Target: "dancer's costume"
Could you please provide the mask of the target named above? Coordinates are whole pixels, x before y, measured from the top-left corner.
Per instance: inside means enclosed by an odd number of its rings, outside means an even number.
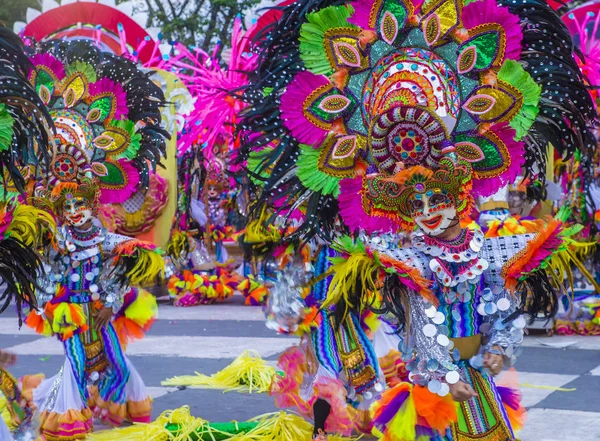
[[[51,244],[44,252],[45,274],[39,274],[38,308],[29,315],[26,323],[42,334],[56,336],[63,342],[66,358],[63,368],[55,377],[45,380],[34,392],[33,399],[41,414],[41,438],[49,440],[83,439],[93,429],[92,411],[108,423],[118,425],[125,419],[146,422],[150,420],[151,400],[139,375],[123,353],[128,338],[141,336],[155,316],[156,304],[152,296],[131,286],[154,282],[164,266],[163,259],[153,245],[108,232],[95,217],[98,203],[122,203],[140,187],[147,188],[149,172],[159,162],[164,152],[164,133],[160,127],[160,107],[164,100],[161,90],[129,61],[97,49],[92,43],[77,41],[71,42],[49,41],[40,45],[31,59],[34,67],[29,74],[29,80],[45,104],[50,108],[57,132],[49,172],[39,184],[32,202],[52,213],[61,224]],[[113,319],[96,331],[96,314],[107,310]]]
[[[337,253],[328,245],[314,246],[310,274],[318,281],[310,289],[302,288],[302,277],[308,277],[305,264],[294,259],[273,284],[266,308],[268,321],[267,326],[281,333],[293,333],[301,337],[300,345],[290,347],[280,358],[278,364],[284,375],[274,377],[271,392],[278,407],[292,408],[315,422],[315,436],[319,429],[350,436],[353,430],[370,431],[369,407],[379,398],[387,384],[396,384],[403,369],[398,350],[399,339],[390,325],[368,312],[362,315],[355,310],[345,316],[336,313],[335,308],[321,309],[332,279],[328,272]]]
[[[519,406],[514,393],[495,386],[492,377],[482,369],[482,354],[493,352],[511,362],[526,322],[521,313],[553,315],[557,305],[556,293],[572,263],[580,264],[573,254],[572,229],[563,228],[564,212],[536,235],[518,235],[485,239],[479,231],[461,227],[457,237],[437,238],[471,213],[474,197],[486,197],[512,181],[526,168],[544,182],[546,149],[549,143],[566,159],[577,149],[582,158],[590,158],[595,145],[591,130],[596,114],[572,54],[571,39],[555,13],[541,0],[517,2],[433,0],[424,2],[359,0],[348,4],[326,1],[300,1],[286,8],[263,46],[256,80],[245,93],[252,104],[241,127],[249,132],[243,151],[246,158],[261,155],[254,177],[267,170],[261,201],[284,210],[305,205],[306,217],[296,236],[329,235],[338,213],[349,230],[386,231],[397,227],[413,232],[416,222],[421,230],[410,247],[390,248],[375,234],[363,241],[341,238],[336,248],[348,258],[335,264],[325,306],[367,308],[369,291],[379,291],[383,297],[383,311],[394,314],[405,332],[405,355],[409,362],[411,383],[402,383],[385,393],[374,415],[374,426],[388,440],[513,440]],[[459,381],[471,385],[479,395],[457,406],[448,395]],[[582,177],[590,182],[589,162],[583,161]]]
[[[42,263],[36,251],[47,234],[55,229],[54,220],[47,213],[23,204],[28,178],[35,167],[28,167],[32,162],[42,169],[48,165],[46,147],[52,132],[52,120],[47,110],[27,80],[27,74],[32,67],[20,38],[5,27],[0,26],[0,171],[2,178],[0,189],[0,287],[0,312],[4,311],[11,303],[15,303],[20,321],[23,307],[27,304],[35,305],[35,275]],[[11,422],[16,428],[16,436],[32,440],[32,410],[22,406],[21,393],[18,383],[8,372],[0,369],[0,392],[4,395],[11,418]],[[0,439],[9,441],[14,438],[4,422],[0,417]]]

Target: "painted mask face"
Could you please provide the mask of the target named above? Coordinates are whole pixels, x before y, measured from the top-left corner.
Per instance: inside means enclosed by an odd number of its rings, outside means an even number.
[[[452,200],[442,191],[430,190],[422,194],[417,194],[411,203],[412,209],[412,217],[415,219],[415,223],[423,230],[425,234],[432,236],[437,236],[443,233],[457,217],[457,210]]]
[[[90,221],[93,217],[93,216],[89,201],[85,198],[73,198],[66,200],[63,206],[63,214],[68,223],[75,227],[81,227]]]
[[[214,186],[208,186],[208,197],[212,199],[219,197],[219,192],[218,192],[216,187]]]

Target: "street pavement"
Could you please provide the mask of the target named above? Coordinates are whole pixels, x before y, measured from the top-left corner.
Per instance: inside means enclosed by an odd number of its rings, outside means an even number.
[[[223,368],[246,349],[254,349],[266,360],[273,362],[284,349],[297,342],[297,338],[277,335],[265,327],[261,308],[244,306],[242,296],[235,296],[224,304],[181,308],[165,305],[159,306],[159,318],[144,340],[132,343],[126,352],[142,376],[155,400],[153,414],[154,418],[166,410],[189,404],[193,415],[212,421],[245,420],[261,414],[276,410],[271,398],[265,394],[224,393],[218,390],[169,388],[160,386],[163,379],[178,375],[192,375],[196,372],[211,374]],[[522,441],[600,441],[600,337],[550,337],[540,334],[527,336],[524,342],[524,349],[515,366],[519,372],[519,381],[528,413],[525,429],[518,435]],[[8,311],[0,316],[0,347],[18,354],[18,363],[10,370],[18,377],[27,374],[44,373],[47,377],[56,374],[63,362],[61,342],[51,338],[41,338],[28,328],[18,329],[16,317]]]

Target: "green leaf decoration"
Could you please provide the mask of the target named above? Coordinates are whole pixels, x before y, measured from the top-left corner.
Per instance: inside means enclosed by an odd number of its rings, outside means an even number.
[[[126,158],[132,160],[136,157],[141,145],[141,135],[136,132],[135,124],[129,120],[112,120],[106,129],[98,138],[106,136],[112,137],[113,141],[110,145],[102,147],[107,155],[119,159]]]
[[[455,143],[471,143],[479,147],[483,153],[483,160],[472,162],[471,164],[475,172],[484,173],[492,173],[496,170],[502,169],[505,166],[507,159],[502,153],[501,146],[496,145],[491,139],[483,136],[473,136],[466,134],[459,134],[455,136]]]
[[[87,121],[93,123],[98,122],[100,123],[110,116],[113,104],[113,99],[109,96],[104,96],[94,100],[90,105],[89,109],[87,116]]]
[[[322,150],[312,148],[311,146],[300,144],[301,151],[297,163],[297,176],[304,185],[314,191],[319,192],[325,195],[332,195],[336,198],[340,192],[339,184],[340,179],[334,177],[324,173],[319,168],[319,158]]]
[[[118,163],[106,162],[103,164],[106,166],[107,172],[106,176],[100,176],[98,177],[101,183],[108,187],[115,187],[119,188],[125,185],[128,181],[123,171],[119,166]]]
[[[41,68],[37,68],[35,76],[35,87],[36,93],[43,99],[44,103],[48,103],[54,92],[55,88],[55,83],[53,77],[47,72]]]
[[[348,19],[354,11],[351,6],[339,5],[341,6],[331,6],[313,13],[307,14],[307,22],[302,25],[300,32],[300,56],[309,70],[316,74],[320,74],[329,75],[333,73],[335,64],[332,58],[328,54],[332,49],[326,40],[331,39],[327,32],[335,28],[344,28],[344,30],[354,30],[358,32],[359,28],[349,23]]]
[[[472,69],[478,71],[485,70],[491,67],[497,58],[499,49],[498,43],[499,37],[499,32],[492,30],[481,33],[465,42],[459,49],[459,60],[462,58],[463,52],[467,51],[473,46],[476,50],[476,59]]]
[[[352,94],[343,94],[337,88],[332,88],[316,98],[311,104],[309,108],[310,112],[324,122],[331,123],[336,119],[353,113],[356,109],[357,104],[356,100]]]
[[[14,120],[8,111],[5,104],[0,103],[0,151],[7,151],[11,148],[12,142],[13,132]]]
[[[92,83],[97,81],[97,74],[95,68],[89,64],[81,61],[76,61],[64,67],[68,78],[72,74],[79,72],[83,74],[87,78],[88,83]]]
[[[374,27],[382,40],[391,45],[395,45],[400,43],[399,37],[406,32],[406,24],[409,13],[407,4],[401,1],[395,0],[385,0],[379,10],[376,22]],[[411,14],[413,12],[411,6]]]
[[[510,84],[521,92],[523,96],[523,105],[521,109],[513,118],[510,122],[510,126],[516,131],[516,140],[519,140],[526,135],[536,119],[539,112],[538,106],[542,89],[523,68],[520,63],[513,60],[506,60],[502,66],[498,74],[498,78]]]

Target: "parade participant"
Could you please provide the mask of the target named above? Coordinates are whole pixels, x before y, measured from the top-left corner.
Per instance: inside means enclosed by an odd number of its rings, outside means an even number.
[[[281,207],[305,207],[306,215],[294,237],[336,237],[335,223],[341,219],[351,232],[362,229],[367,233],[363,241],[346,237],[331,241],[345,259],[335,261],[324,308],[334,306],[342,318],[371,307],[371,292],[380,291],[384,301],[378,312],[395,315],[404,339],[404,352],[410,379],[385,392],[374,410],[373,427],[387,440],[514,440],[521,410],[513,392],[496,386],[492,378],[511,362],[527,321],[523,314],[553,316],[557,307],[557,292],[572,264],[582,266],[573,253],[578,245],[568,237],[574,230],[563,226],[564,211],[537,233],[485,239],[479,230],[461,226],[470,214],[476,197],[488,197],[525,171],[545,185],[546,151],[549,142],[565,161],[577,150],[585,158],[591,157],[595,144],[592,132],[596,114],[574,58],[570,38],[557,16],[543,1],[529,0],[519,4],[492,0],[473,1],[466,4],[449,0],[398,3],[362,0],[336,5],[326,1],[300,1],[286,8],[261,49],[255,78],[244,94],[251,103],[241,124],[248,135],[241,152],[247,159],[260,152],[258,171],[269,170],[258,205]],[[378,233],[390,226],[410,232],[417,228],[410,247],[387,243]],[[591,170],[584,165],[581,178],[591,183]]]
[[[369,408],[377,399],[386,386],[400,381],[399,377],[404,371],[397,348],[400,340],[388,323],[369,312],[356,310],[343,317],[336,313],[336,308],[322,308],[332,277],[328,273],[337,254],[329,245],[321,243],[310,247],[306,245],[303,249],[312,248],[310,262],[303,262],[293,258],[274,283],[266,306],[267,326],[281,333],[298,335],[301,339],[299,346],[292,346],[279,358],[278,365],[284,375],[274,377],[270,392],[279,408],[291,407],[314,422],[313,439],[326,440],[328,432],[349,435],[355,430],[371,433]],[[318,280],[310,289],[303,287],[309,277]]]
[[[27,324],[45,335],[57,335],[63,343],[66,359],[61,371],[54,377],[43,381],[33,392],[33,399],[41,415],[40,437],[45,441],[83,439],[93,428],[92,413],[109,424],[119,425],[124,419],[143,422],[150,421],[151,400],[139,375],[124,354],[124,348],[130,336],[140,337],[155,315],[156,303],[153,297],[132,287],[154,282],[165,266],[154,245],[108,232],[96,218],[98,203],[122,203],[140,187],[147,187],[151,165],[159,163],[164,149],[164,134],[160,127],[160,106],[163,101],[162,91],[129,61],[100,51],[91,43],[80,41],[48,41],[35,48],[29,79],[42,100],[51,108],[57,134],[50,151],[52,159],[49,172],[40,179],[32,203],[52,214],[60,226],[52,240],[43,252],[45,272],[38,277],[37,308],[27,317]]]
[[[24,204],[29,178],[32,170],[29,166],[33,161],[41,170],[48,166],[47,146],[53,130],[52,120],[44,104],[28,82],[27,75],[32,65],[25,53],[25,49],[20,38],[5,27],[0,26],[0,167],[2,178],[0,189],[0,294],[0,313],[14,303],[20,323],[25,305],[36,306],[35,285],[35,275],[43,268],[37,250],[44,242],[46,235],[55,229],[54,220],[45,212]],[[15,439],[27,441],[32,440],[38,436],[32,418],[33,412],[29,403],[22,399],[21,386],[7,370],[17,360],[13,354],[0,350],[0,390],[6,399],[11,424],[15,427]],[[4,421],[0,418],[0,440],[13,441],[13,436]]]

